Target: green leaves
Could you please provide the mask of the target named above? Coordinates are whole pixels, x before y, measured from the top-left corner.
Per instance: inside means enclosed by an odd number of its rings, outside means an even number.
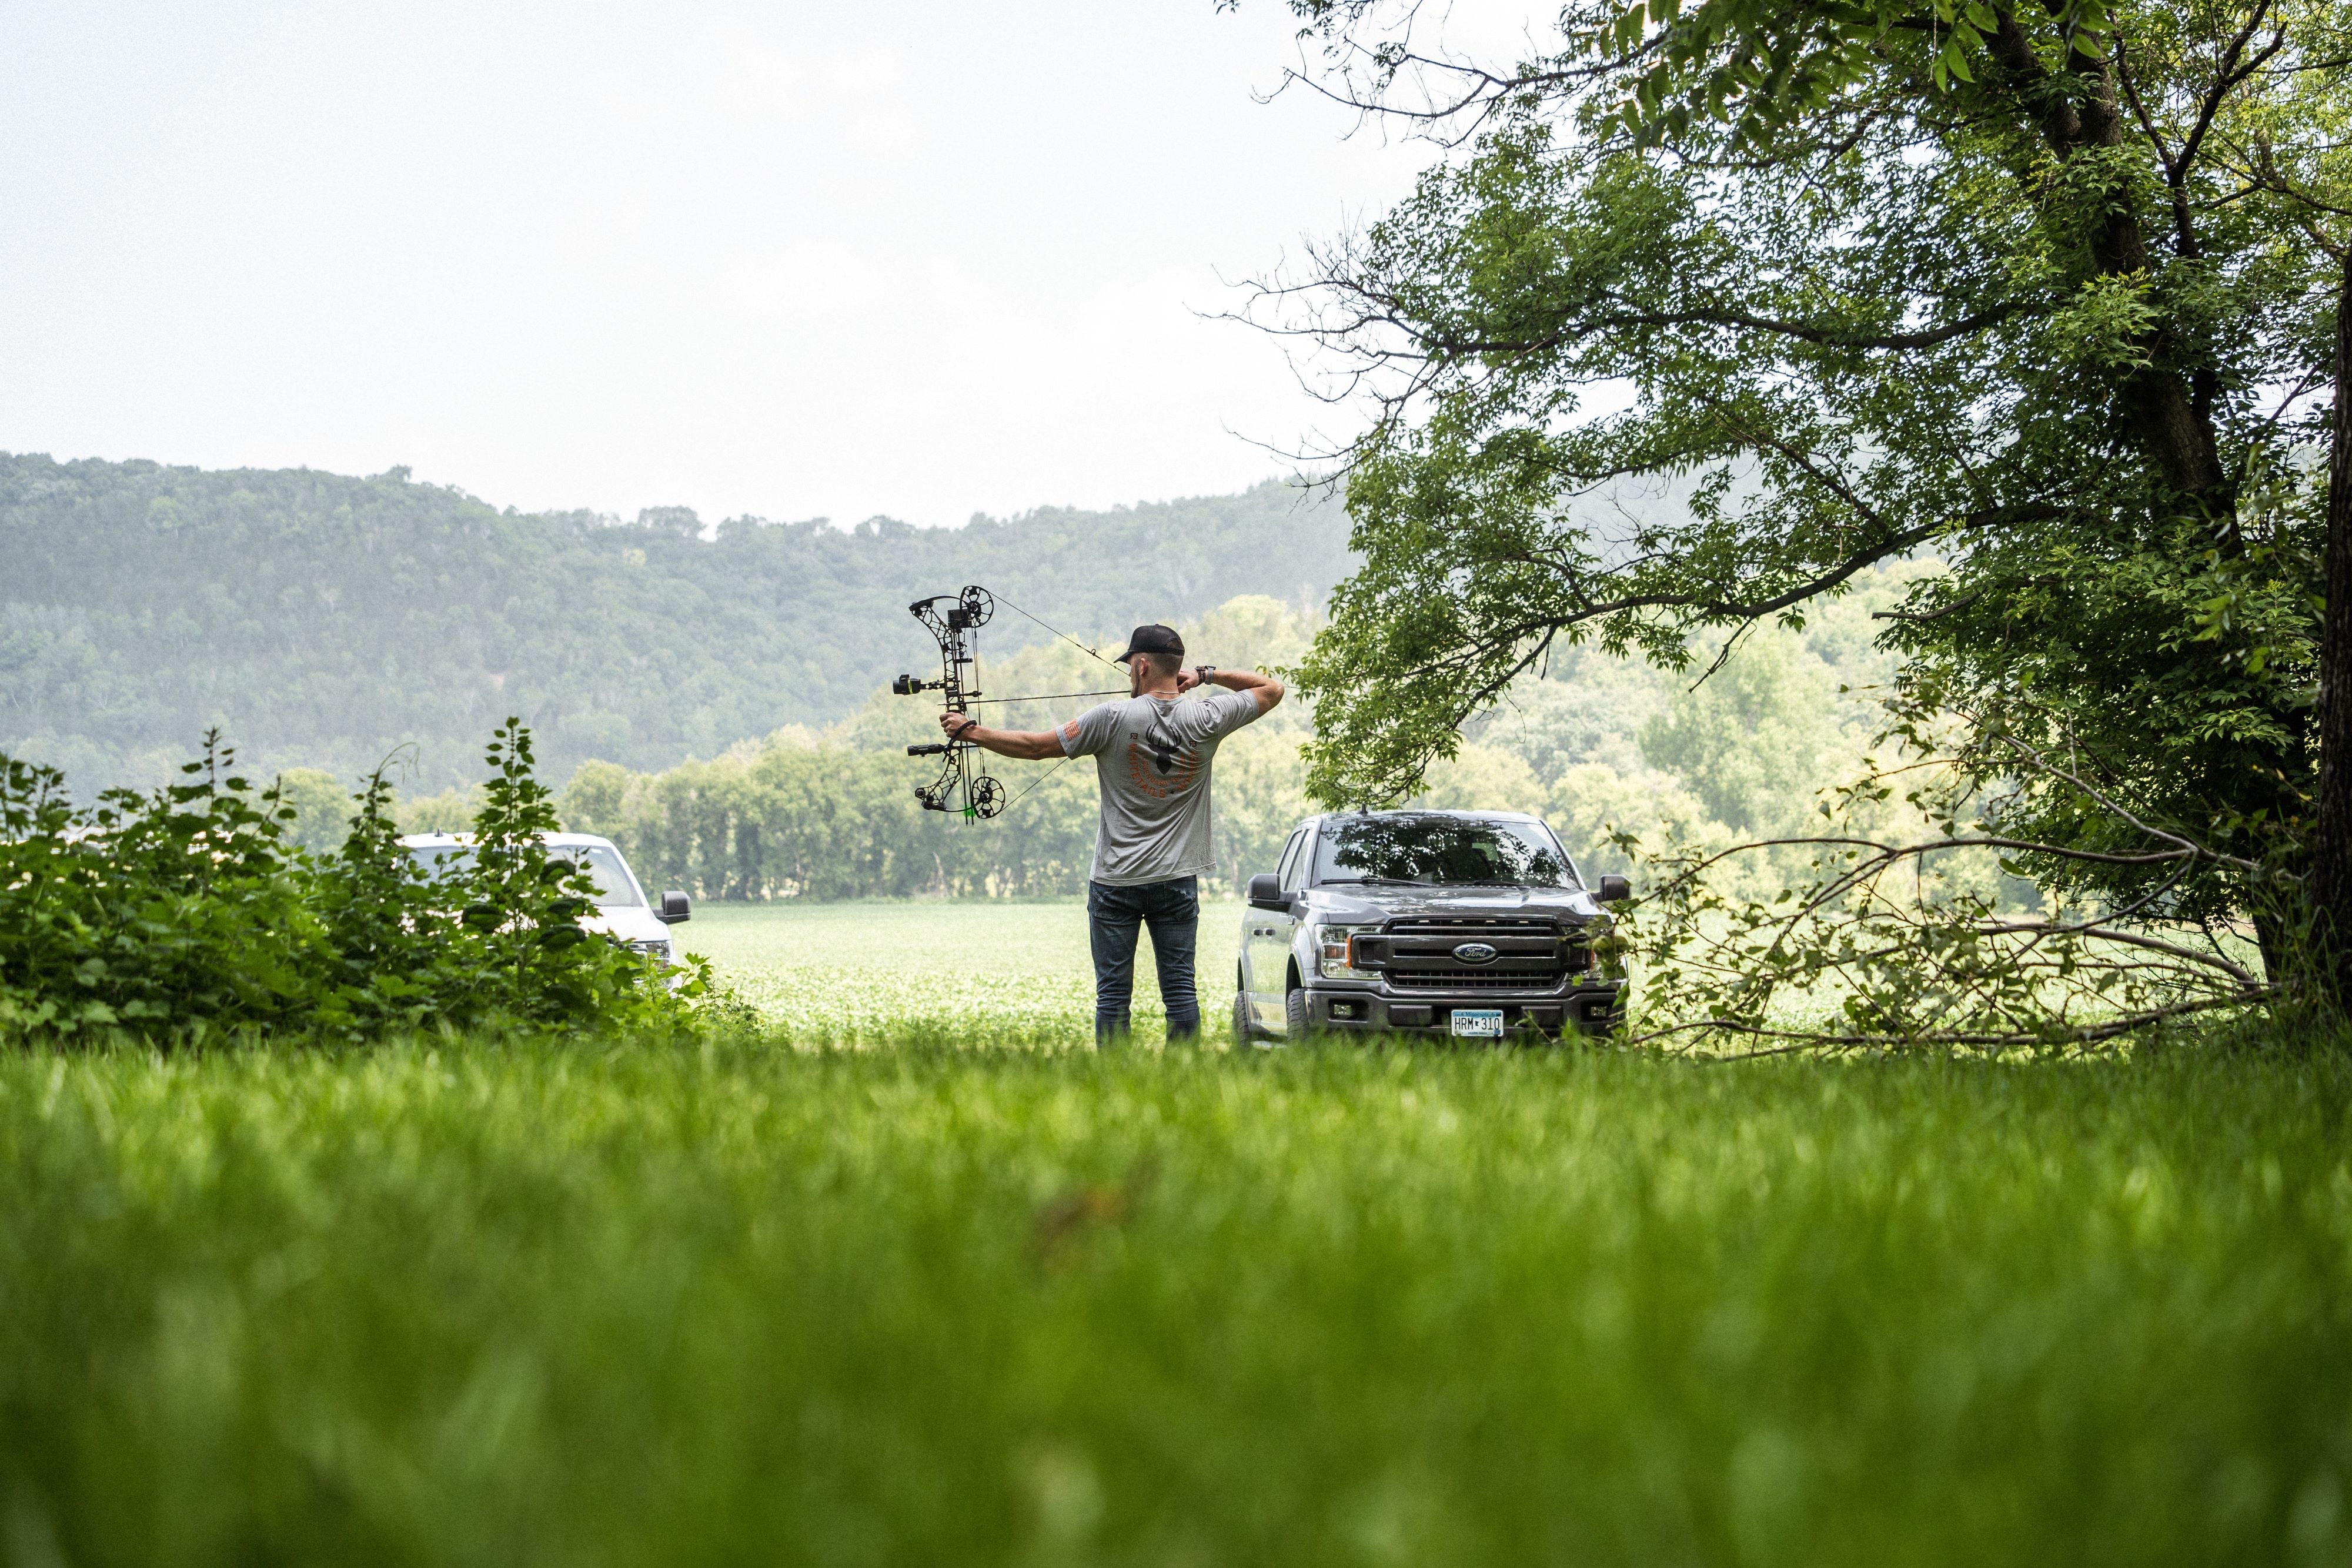
[[[1958,26],[1933,62],[1930,72],[1938,89],[1948,89],[1952,78],[1973,84],[1974,74],[1969,64],[1969,48],[1979,41],[1975,34],[1964,23]]]
[[[1802,612],[1870,564],[1933,549],[1950,566],[1883,625],[1909,699],[1955,718],[1941,751],[2038,841],[2076,850],[2128,841],[2130,820],[2180,824],[2217,853],[2165,894],[2168,910],[2220,919],[2263,907],[2273,868],[2294,865],[2313,780],[2314,511],[2264,478],[2263,455],[2311,439],[2327,392],[2329,244],[2294,189],[2345,190],[2343,98],[2352,26],[2342,7],[2287,0],[2249,37],[2242,6],[1935,0],[1915,5],[1706,0],[1669,14],[1607,0],[1574,8],[1545,89],[1439,171],[1325,277],[1336,299],[1378,306],[1323,341],[1377,389],[1364,435],[1348,451],[1349,503],[1363,561],[1298,675],[1318,703],[1311,784],[1331,804],[1398,798],[1550,649],[1580,641],[1685,669],[1691,643]],[[2024,852],[2011,860],[2060,892],[2125,906],[2157,885],[2143,865]],[[2020,785],[2008,740],[2075,758]],[[2268,47],[2295,69],[2231,68]]]
[[[1635,0],[1634,4],[1628,5],[1619,18],[1611,39],[1611,46],[1617,54],[1630,54],[1643,37],[1647,24],[1651,19],[1644,0]]]
[[[2109,371],[2147,369],[2152,362],[2153,340],[2164,318],[2161,304],[2155,297],[2155,280],[2145,268],[2126,274],[2104,275],[2084,280],[2066,305],[2051,315],[2053,347],[2069,361],[2090,368]]]
[[[2116,26],[2105,4],[2073,4],[2017,11],[1981,0],[1934,0],[1927,8],[1897,3],[1796,5],[1784,0],[1710,0],[1686,14],[1679,6],[1605,5],[1575,38],[1600,63],[1591,89],[1594,102],[1581,107],[1600,132],[1642,146],[1702,150],[1720,137],[1736,151],[1766,152],[1784,133],[1829,106],[1874,97],[1889,78],[1927,87],[1939,98],[1979,85],[1980,70],[1992,61],[1991,40],[2002,33],[2053,73],[2109,57]]]
[[[674,994],[651,963],[582,929],[594,889],[583,870],[541,841],[557,824],[545,789],[532,778],[530,733],[512,719],[497,733],[472,868],[443,883],[425,883],[398,846],[381,770],[364,783],[341,851],[322,860],[288,841],[278,792],[256,789],[232,771],[233,755],[208,736],[205,757],[183,768],[184,782],[147,796],[111,790],[86,811],[67,803],[62,775],[0,756],[0,1030],[70,1039],[122,1032],[157,1042],[191,1042],[266,1029],[349,1039],[432,1027],[560,1028],[625,1020],[688,1023],[687,997],[708,988],[705,976]]]
[[[1793,1047],[2074,1051],[2202,1014],[2260,1006],[2269,989],[2252,945],[2215,929],[2200,909],[2200,884],[2223,867],[2242,875],[2252,868],[2170,822],[2106,821],[2112,831],[2095,844],[2036,840],[2030,812],[2013,809],[2044,779],[2072,789],[2082,758],[2051,755],[2019,736],[2000,749],[2010,774],[1996,792],[1970,762],[1944,754],[1952,716],[1905,704],[1895,714],[1906,755],[1837,793],[1815,835],[1714,850],[1679,843],[1651,858],[1652,895],[1620,921],[1643,970],[1655,977],[1642,1028],[1683,1040],[1760,1035]],[[2051,892],[2086,882],[2078,872],[2095,857],[2128,862],[2146,878],[2148,895],[2074,905]],[[1796,851],[1811,856],[1792,884],[1766,898],[1726,894],[1741,866]],[[1979,735],[1998,734],[1999,715],[1983,713]],[[1889,809],[1894,779],[1906,788],[1902,807]],[[2039,873],[2040,888],[2018,877],[2022,867]]]

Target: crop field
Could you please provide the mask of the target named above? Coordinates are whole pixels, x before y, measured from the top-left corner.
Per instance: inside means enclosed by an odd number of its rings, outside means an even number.
[[[705,905],[680,933],[687,948],[711,957],[719,973],[771,1023],[794,1039],[840,1042],[918,1038],[999,1043],[1076,1044],[1092,1039],[1094,1002],[1087,915],[1081,900],[1066,903],[883,903],[791,905]],[[1206,1033],[1213,1042],[1228,1041],[1242,905],[1202,902],[1196,970]],[[1136,1040],[1150,1047],[1165,1036],[1148,934],[1139,943],[1134,1014]]]
[[[700,913],[687,930],[777,1028],[729,1040],[435,1041],[334,1053],[271,1047],[189,1059],[14,1051],[0,1070],[0,1559],[12,1563],[250,1563],[1004,1564],[2347,1563],[2352,1548],[2352,1068],[2176,1050],[2136,1061],[2030,1065],[1670,1061],[1601,1050],[1228,1049],[1088,1051],[1082,914],[1072,906],[874,906]]]

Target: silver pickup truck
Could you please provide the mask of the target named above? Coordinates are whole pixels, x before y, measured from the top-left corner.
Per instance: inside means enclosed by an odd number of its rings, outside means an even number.
[[[1621,1018],[1623,979],[1597,961],[1593,939],[1608,928],[1602,904],[1630,896],[1625,878],[1611,875],[1588,891],[1566,851],[1540,819],[1514,813],[1411,810],[1326,814],[1302,823],[1288,841],[1276,871],[1253,877],[1244,915],[1234,1015],[1236,1040],[1297,1040],[1311,1031],[1379,1031],[1479,1039],[1555,1037],[1566,1029],[1605,1034]]]

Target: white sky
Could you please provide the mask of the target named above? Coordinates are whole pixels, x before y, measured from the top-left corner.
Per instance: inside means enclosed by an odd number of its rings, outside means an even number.
[[[1045,504],[1098,505],[1239,488],[1282,467],[1244,436],[1284,445],[1332,416],[1303,398],[1274,340],[1192,315],[1237,302],[1219,280],[1266,272],[1286,250],[1392,203],[1430,155],[1303,91],[1253,102],[1298,57],[1281,0],[1217,16],[1209,0],[1023,0],[1018,5],[352,3],[103,5],[9,6],[0,101],[0,450],[373,473],[399,463],[502,505],[633,512],[648,504],[849,522],[878,511],[930,525]]]

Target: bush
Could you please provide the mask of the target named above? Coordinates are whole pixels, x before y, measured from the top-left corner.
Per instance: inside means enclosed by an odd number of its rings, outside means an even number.
[[[125,1033],[154,1043],[182,1043],[265,1029],[356,1039],[421,1027],[541,1029],[625,1022],[682,1022],[709,981],[699,967],[674,990],[653,962],[582,929],[594,887],[583,867],[548,852],[541,837],[558,826],[548,791],[533,779],[530,732],[511,718],[493,737],[471,864],[432,882],[399,850],[390,789],[380,769],[363,784],[340,851],[314,855],[289,833],[301,814],[280,785],[259,789],[233,771],[234,755],[213,733],[180,783],[148,794],[110,789],[87,810],[72,805],[60,772],[0,756],[0,1032],[68,1038]]]

